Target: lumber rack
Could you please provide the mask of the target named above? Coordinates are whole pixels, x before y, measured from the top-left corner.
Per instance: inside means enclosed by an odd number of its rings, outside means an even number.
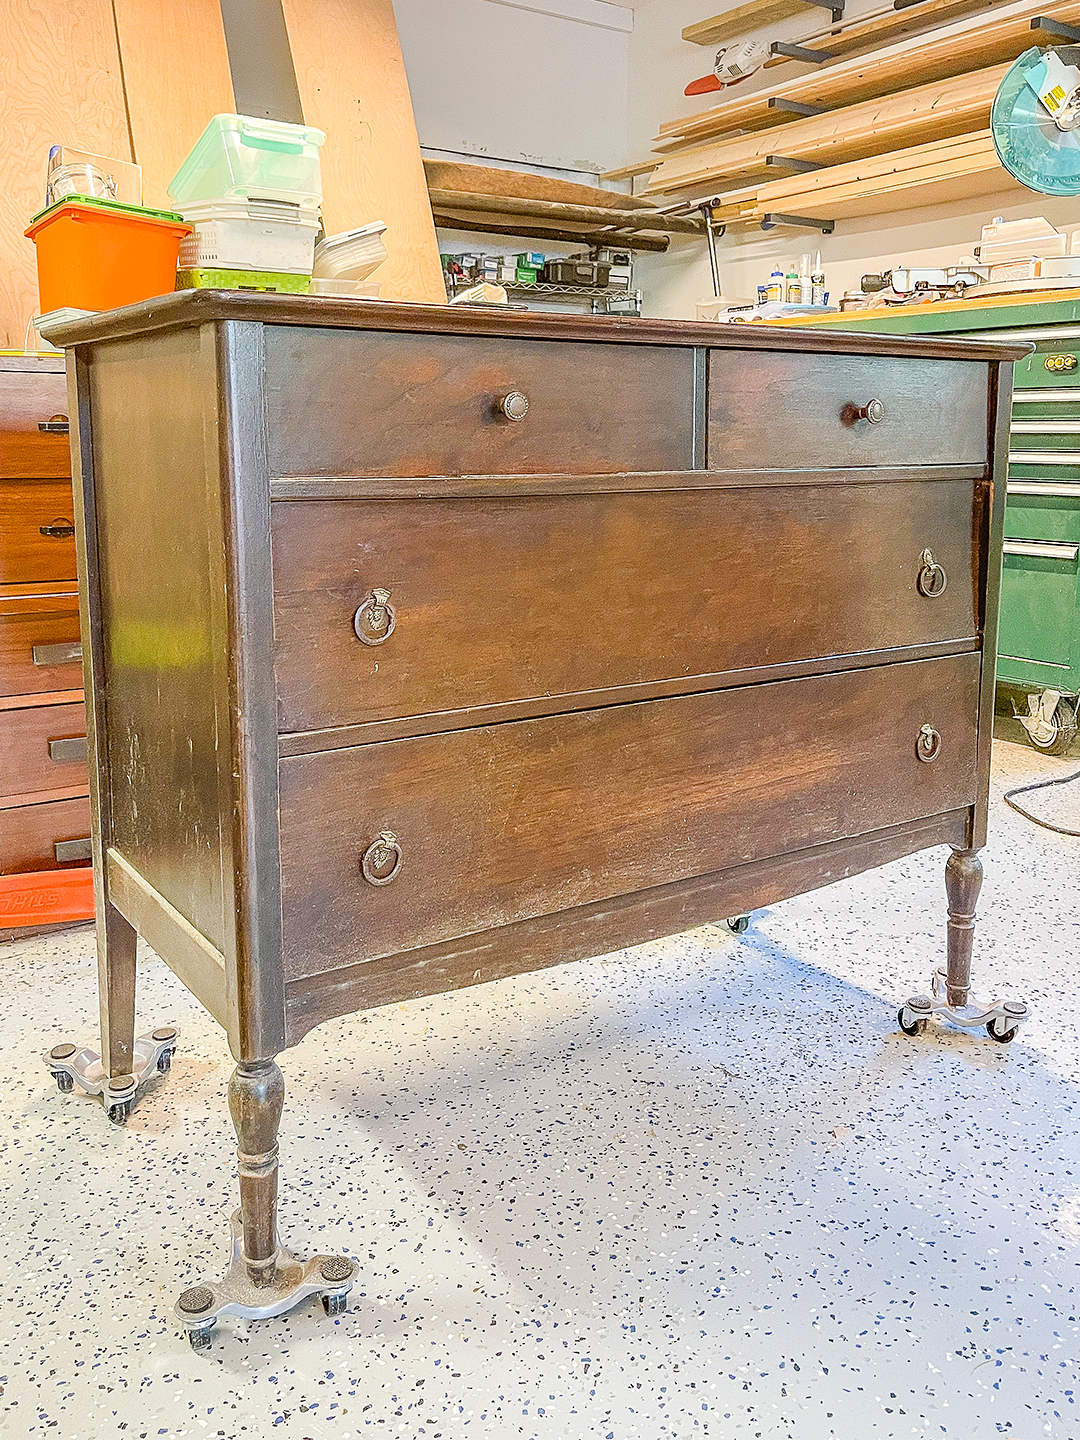
[[[667,250],[670,234],[703,235],[706,231],[705,219],[653,208],[625,209],[451,190],[430,187],[429,196],[436,225],[442,227],[578,243],[590,246],[607,245],[659,252]]]

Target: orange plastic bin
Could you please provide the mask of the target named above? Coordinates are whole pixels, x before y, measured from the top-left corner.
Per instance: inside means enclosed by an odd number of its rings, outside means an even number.
[[[24,234],[35,242],[41,314],[64,308],[101,311],[145,300],[174,291],[180,240],[192,230],[177,214],[85,197],[70,197],[35,216]]]

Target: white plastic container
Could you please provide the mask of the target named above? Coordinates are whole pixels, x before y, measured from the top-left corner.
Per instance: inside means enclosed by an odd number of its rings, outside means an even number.
[[[179,269],[211,268],[256,270],[309,275],[312,270],[316,238],[320,225],[317,207],[277,202],[251,201],[240,198],[225,198],[182,206],[184,219],[194,227],[193,234],[180,242]]]
[[[361,281],[321,278],[312,278],[310,293],[322,296],[341,298],[372,300],[380,299],[381,291],[381,282],[368,280]]]
[[[388,252],[382,238],[387,226],[381,221],[374,221],[363,227],[324,238],[315,248],[313,275],[321,279],[364,280],[387,258]]]
[[[256,117],[223,114],[213,117],[167,189],[176,207],[221,197],[298,201],[319,204],[321,200],[319,150],[325,139],[325,133],[312,127]]]

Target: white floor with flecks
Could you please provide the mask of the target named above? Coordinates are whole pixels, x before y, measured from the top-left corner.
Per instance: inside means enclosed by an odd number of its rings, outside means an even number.
[[[328,1321],[316,1299],[276,1321],[221,1320],[208,1355],[194,1354],[169,1315],[178,1290],[223,1270],[235,1180],[225,1089],[231,1065],[222,1032],[151,953],[140,976],[140,1029],[171,1020],[183,1030],[172,1073],[147,1091],[124,1130],[108,1126],[98,1099],[58,1093],[39,1056],[55,1040],[93,1035],[96,1003],[92,933],[86,929],[0,946],[0,1434],[24,1440],[180,1440],[526,1437],[549,1440],[811,1440],[922,1436],[967,1440],[1080,1438],[1080,843],[1032,826],[995,801],[977,941],[977,990],[1026,996],[1034,1016],[1012,1045],[938,1028],[913,1041],[897,1030],[896,1005],[943,959],[943,850],[931,851],[760,913],[741,939],[715,925],[616,955],[332,1022],[281,1058],[288,1091],[282,1134],[282,1239],[298,1248],[347,1251],[363,1264],[347,1315]],[[1077,768],[999,742],[995,789]],[[1080,784],[1030,799],[1041,814],[1080,829]]]

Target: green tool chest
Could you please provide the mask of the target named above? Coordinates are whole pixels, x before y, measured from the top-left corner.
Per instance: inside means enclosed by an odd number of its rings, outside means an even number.
[[[1009,461],[997,676],[999,685],[1040,698],[1058,692],[1065,700],[1056,710],[1050,704],[1046,717],[1056,714],[1060,743],[1049,742],[1043,731],[1041,746],[1062,753],[1075,729],[1075,705],[1080,686],[1080,326],[1080,300],[1023,301],[1002,306],[930,305],[846,315],[814,325],[878,333],[921,334],[1027,341],[1036,347],[1032,355],[1016,363]]]

